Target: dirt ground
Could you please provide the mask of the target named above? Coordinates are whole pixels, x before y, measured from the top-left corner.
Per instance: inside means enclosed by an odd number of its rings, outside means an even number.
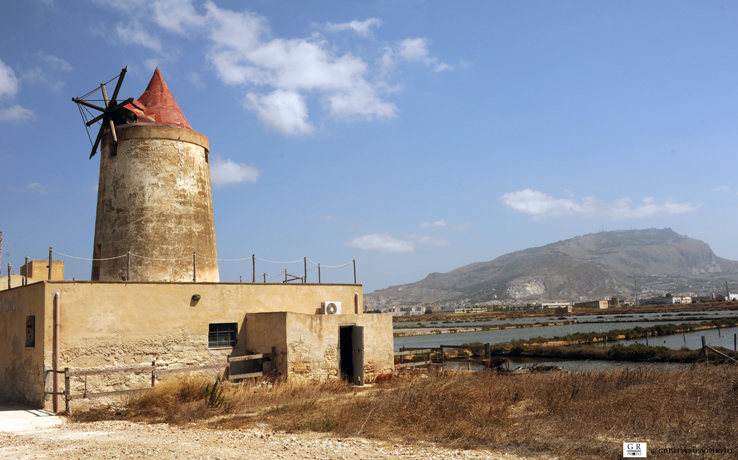
[[[290,434],[275,432],[267,426],[240,430],[217,430],[197,426],[177,427],[164,424],[142,424],[123,421],[111,421],[87,423],[74,423],[63,421],[59,423],[47,423],[36,426],[17,424],[13,427],[4,426],[0,433],[0,458],[17,459],[50,459],[69,458],[90,459],[209,459],[213,460],[240,459],[420,459],[490,459],[521,460],[525,458],[503,452],[493,452],[481,450],[456,450],[436,447],[428,444],[396,444],[356,437],[345,438],[313,433]],[[556,457],[535,457],[539,459],[552,459]]]

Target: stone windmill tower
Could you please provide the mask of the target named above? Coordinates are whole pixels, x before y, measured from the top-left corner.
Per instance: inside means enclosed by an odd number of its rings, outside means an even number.
[[[85,110],[92,108],[103,112],[86,123],[87,127],[101,120],[102,126],[93,147],[91,158],[100,144],[100,170],[93,254],[92,281],[167,281],[171,282],[194,281],[218,282],[219,278],[210,179],[208,138],[192,129],[157,68],[144,93],[136,100],[130,98],[119,103],[116,99],[126,71],[121,72],[113,95],[109,100],[104,83],[100,87],[105,107],[92,104],[91,93],[81,98],[74,98],[84,116]]]

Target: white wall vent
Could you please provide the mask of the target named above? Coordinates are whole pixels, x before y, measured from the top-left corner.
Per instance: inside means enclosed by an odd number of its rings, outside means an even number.
[[[326,315],[334,315],[341,314],[341,302],[330,301],[326,301],[322,303],[322,313]]]

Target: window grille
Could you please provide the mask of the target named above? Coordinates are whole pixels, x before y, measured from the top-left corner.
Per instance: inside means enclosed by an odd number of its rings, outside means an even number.
[[[216,323],[209,325],[208,346],[209,348],[234,347],[236,343],[237,329],[237,323]]]

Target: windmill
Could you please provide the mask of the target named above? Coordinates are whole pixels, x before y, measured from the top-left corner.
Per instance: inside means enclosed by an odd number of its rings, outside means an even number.
[[[101,83],[99,87],[80,97],[73,97],[71,100],[77,104],[92,145],[92,150],[89,158],[91,159],[95,154],[100,143],[104,135],[109,132],[112,136],[113,142],[117,144],[116,125],[131,123],[136,121],[137,117],[136,113],[124,106],[133,103],[134,98],[129,98],[119,103],[116,101],[127,70],[127,66],[122,69],[121,73],[117,76],[104,83]],[[93,144],[88,128],[99,121],[101,125],[95,140]],[[106,85],[117,79],[117,82],[111,98],[108,98]],[[95,99],[91,98],[100,90],[102,99]],[[98,110],[101,114],[94,116],[90,109]],[[104,107],[91,103],[93,102],[104,102]]]

